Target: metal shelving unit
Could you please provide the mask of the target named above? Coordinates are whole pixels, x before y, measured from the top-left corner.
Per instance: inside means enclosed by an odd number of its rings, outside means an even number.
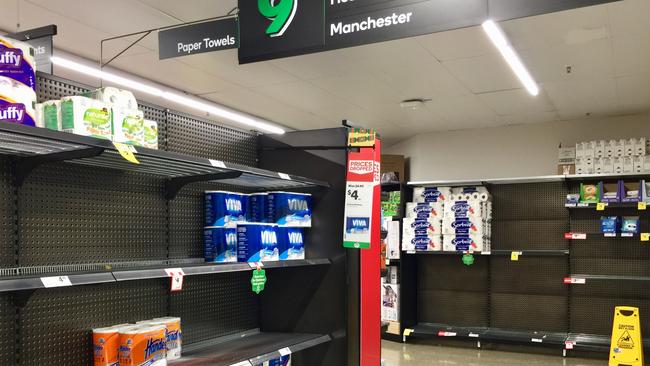
[[[330,342],[332,338],[328,335],[312,334],[263,332],[256,329],[193,345],[183,349],[184,355],[182,359],[170,362],[170,365],[183,366],[229,366],[243,363],[247,365],[258,365],[264,362]]]
[[[167,179],[166,198],[171,199],[175,198],[181,188],[188,184],[198,182],[216,182],[243,187],[253,190],[263,191],[270,190],[305,190],[330,187],[328,183],[307,178],[245,166],[238,164],[196,157],[160,150],[155,150],[137,147],[135,155],[140,164],[134,164],[122,158],[115,146],[111,141],[13,124],[0,124],[0,155],[14,156],[16,171],[15,183],[20,186],[33,170],[42,164],[65,161],[83,165],[141,173]]]

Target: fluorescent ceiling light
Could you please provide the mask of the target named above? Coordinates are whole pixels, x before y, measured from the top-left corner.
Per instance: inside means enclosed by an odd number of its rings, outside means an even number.
[[[143,83],[108,72],[57,56],[52,56],[51,60],[54,65],[87,75],[122,86],[131,90],[142,92],[150,95],[163,98],[174,103],[229,120],[237,123],[246,125],[258,130],[275,134],[284,134],[285,130],[277,126],[254,117],[194,96],[186,95],[171,89],[167,90]]]
[[[482,25],[483,28],[492,42],[497,48],[520,81],[531,95],[536,96],[539,94],[539,88],[537,84],[522,62],[514,49],[499,26],[493,20],[487,20]]]

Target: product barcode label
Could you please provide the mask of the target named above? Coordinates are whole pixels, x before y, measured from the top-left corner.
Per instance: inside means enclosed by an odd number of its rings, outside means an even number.
[[[226,169],[226,166],[224,162],[219,160],[213,160],[211,159],[209,160],[212,166],[218,168]]]
[[[49,288],[62,287],[72,286],[72,284],[68,276],[57,276],[53,277],[42,277],[40,278],[42,283],[45,288]]]
[[[282,357],[287,356],[292,354],[292,350],[291,352],[290,348],[286,347],[279,350],[279,352]]]

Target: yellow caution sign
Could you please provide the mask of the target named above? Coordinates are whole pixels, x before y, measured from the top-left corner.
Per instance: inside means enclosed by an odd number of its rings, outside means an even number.
[[[609,366],[643,366],[643,345],[641,339],[641,332],[639,314],[638,308],[630,307],[616,307],[615,311],[611,341]]]

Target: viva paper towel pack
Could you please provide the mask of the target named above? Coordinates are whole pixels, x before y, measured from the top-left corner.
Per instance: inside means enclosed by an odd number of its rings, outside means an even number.
[[[15,41],[4,37],[0,37],[0,122],[5,122],[21,124],[31,126],[36,126],[35,108],[36,98],[35,90],[36,84],[33,48],[24,43]]]

